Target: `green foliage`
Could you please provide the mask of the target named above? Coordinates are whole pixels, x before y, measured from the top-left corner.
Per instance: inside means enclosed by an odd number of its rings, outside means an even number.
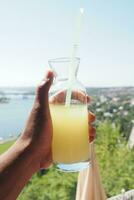
[[[130,151],[127,147],[126,141],[124,139],[121,135],[119,131],[120,127],[114,128],[112,126],[110,122],[105,122],[101,124],[100,124],[97,130],[96,151],[98,162],[100,167],[100,171],[103,183],[108,196],[113,196],[119,193],[123,187],[126,191],[130,189],[134,188],[134,158],[134,149]]]
[[[0,144],[0,154],[4,153],[15,141],[16,140],[11,140],[13,141],[9,141],[2,144]]]
[[[46,176],[41,176],[35,175],[27,186],[22,193],[19,198],[19,200],[61,200],[71,200],[75,199],[76,186],[77,180],[77,174],[75,173],[68,173],[60,172],[54,169],[54,167],[53,167],[44,175]]]

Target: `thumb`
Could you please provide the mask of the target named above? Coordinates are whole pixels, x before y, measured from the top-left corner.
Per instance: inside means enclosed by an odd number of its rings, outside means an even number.
[[[41,85],[40,83],[37,89],[36,95],[36,99],[35,100],[39,102],[37,103],[39,103],[41,107],[47,107],[48,105],[48,94],[50,87],[52,84],[54,75],[52,71],[48,70],[49,71],[46,71],[44,78],[41,83]]]

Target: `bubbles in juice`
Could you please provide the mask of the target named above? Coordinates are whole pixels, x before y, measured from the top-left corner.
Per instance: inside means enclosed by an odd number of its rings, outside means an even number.
[[[53,161],[56,163],[61,163],[68,164],[80,162],[89,160],[89,149],[88,128],[88,119],[87,106],[83,105],[71,105],[67,107],[63,105],[54,105],[50,104],[50,110],[52,118],[53,128],[53,142],[52,146],[53,156]]]

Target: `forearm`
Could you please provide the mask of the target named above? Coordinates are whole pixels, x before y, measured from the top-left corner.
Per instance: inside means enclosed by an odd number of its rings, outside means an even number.
[[[5,200],[15,200],[29,179],[39,168],[39,163],[37,159],[33,158],[33,152],[30,146],[30,142],[25,140],[26,141],[20,140],[17,141],[7,152],[0,156],[0,199]]]

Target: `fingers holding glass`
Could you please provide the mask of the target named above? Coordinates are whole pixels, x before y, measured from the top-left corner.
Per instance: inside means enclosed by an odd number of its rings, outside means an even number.
[[[89,103],[90,101],[90,97],[83,92],[81,91],[73,90],[72,92],[71,99],[74,101],[78,101],[84,104],[85,103]],[[66,90],[62,91],[61,91],[57,93],[53,96],[51,96],[49,102],[53,104],[65,104],[66,98],[66,92],[67,94]]]

